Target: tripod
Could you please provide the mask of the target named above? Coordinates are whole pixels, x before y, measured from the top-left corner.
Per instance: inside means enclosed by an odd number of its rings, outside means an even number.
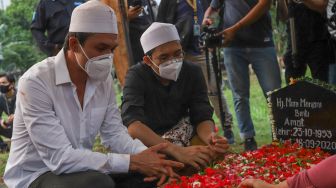
[[[221,88],[222,82],[222,78],[221,67],[219,63],[218,64],[218,59],[219,55],[217,55],[218,51],[217,52],[217,48],[213,48],[211,52],[211,65],[210,62],[210,55],[209,48],[205,47],[206,63],[208,80],[209,84],[212,78],[211,75],[211,67],[209,66],[212,66],[215,76],[215,80],[217,92],[218,102],[219,102],[220,118],[222,128],[224,128],[225,117],[225,113],[223,108],[222,93]]]

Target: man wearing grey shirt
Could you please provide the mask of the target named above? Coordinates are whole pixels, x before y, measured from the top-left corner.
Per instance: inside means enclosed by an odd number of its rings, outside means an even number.
[[[48,188],[52,187],[73,188],[90,188],[121,187],[109,174],[136,172],[143,174],[146,181],[151,181],[157,178],[165,179],[167,175],[173,176],[172,167],[182,167],[183,164],[165,159],[163,155],[158,153],[167,145],[157,145],[148,149],[138,140],[134,140],[128,135],[127,130],[122,124],[119,110],[116,104],[111,75],[111,64],[114,50],[117,45],[117,22],[113,10],[98,1],[90,1],[79,6],[73,11],[68,36],[63,50],[54,57],[48,58],[29,69],[21,78],[19,82],[11,149],[4,176],[5,183],[11,188]],[[103,145],[110,149],[111,153],[105,154],[91,151],[98,131]]]

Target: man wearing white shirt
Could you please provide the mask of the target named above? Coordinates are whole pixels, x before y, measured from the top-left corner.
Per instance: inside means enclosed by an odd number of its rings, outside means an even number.
[[[183,165],[177,162],[167,160],[159,153],[167,145],[157,145],[148,149],[138,140],[134,140],[128,135],[127,130],[122,124],[119,110],[116,104],[110,71],[113,51],[117,46],[117,22],[113,10],[98,1],[90,1],[79,6],[73,11],[68,36],[63,50],[54,57],[48,58],[29,69],[21,78],[19,82],[11,149],[4,177],[5,182],[9,188],[48,188],[52,187],[73,188],[89,188],[122,187],[108,175],[121,173],[138,172],[146,176],[145,180],[150,181],[160,177],[163,181],[167,175],[174,175],[171,167],[182,167]],[[100,135],[102,144],[110,149],[112,153],[104,154],[91,151],[98,131]]]

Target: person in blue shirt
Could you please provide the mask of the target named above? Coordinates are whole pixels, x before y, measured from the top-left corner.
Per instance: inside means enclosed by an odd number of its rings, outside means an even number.
[[[81,4],[85,2],[85,0],[40,0],[40,1],[34,13],[33,19],[31,25],[31,29],[32,35],[41,51],[45,53],[48,56],[52,56],[56,55],[63,45],[66,34],[68,33],[71,15],[74,8]]]
[[[249,102],[250,94],[250,81],[249,66],[251,65],[256,75],[265,96],[267,92],[274,90],[281,87],[281,81],[280,72],[273,40],[271,22],[269,11],[271,0],[212,0],[210,7],[207,10],[203,22],[204,25],[212,25],[213,21],[210,16],[219,9],[224,8],[222,17],[223,21],[223,28],[218,34],[223,36],[224,40],[224,63],[226,68],[229,81],[233,95],[234,105],[241,137],[244,141],[245,151],[257,149],[257,144],[254,138],[255,131],[250,112],[250,106]]]

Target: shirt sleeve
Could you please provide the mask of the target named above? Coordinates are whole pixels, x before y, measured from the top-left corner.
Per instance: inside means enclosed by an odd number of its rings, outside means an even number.
[[[70,173],[89,170],[95,170],[104,173],[124,173],[128,171],[130,158],[130,154],[119,154],[115,153],[105,154],[94,152],[90,150],[78,149],[74,148],[70,142],[63,127],[60,123],[60,119],[56,115],[53,109],[53,103],[48,92],[51,92],[43,82],[35,78],[24,77],[20,79],[18,90],[18,104],[21,110],[23,120],[28,132],[29,136],[41,159],[50,170],[55,174]],[[119,142],[119,140],[115,140],[115,142]]]
[[[336,167],[336,155],[334,155],[322,161],[318,164],[314,166],[310,169],[303,171],[296,175],[287,179],[287,182],[290,188],[300,188],[304,187],[309,188],[321,187],[326,188],[332,188],[336,186],[336,180],[335,176],[333,172]]]
[[[124,89],[123,90],[123,96],[122,107],[121,105],[123,123],[127,126],[128,126],[135,121],[140,121],[145,124],[144,105],[144,92],[145,88],[143,79],[138,75],[135,69],[130,69],[126,76]]]
[[[100,130],[100,133],[103,145],[109,148],[114,152],[121,153],[135,154],[143,151],[147,149],[147,148],[140,140],[136,139],[133,140],[129,134],[127,128],[123,125],[119,109],[116,102],[115,97],[115,93],[112,86],[111,89],[109,103],[106,115],[102,126]],[[112,77],[107,85],[112,85]],[[125,163],[123,164],[127,165],[123,168],[128,169],[129,164]],[[119,164],[123,163],[119,160]]]
[[[196,126],[203,121],[209,120],[213,121],[212,117],[213,113],[213,109],[210,104],[208,97],[207,87],[205,81],[203,74],[200,67],[196,66],[195,66],[193,74],[195,75],[195,79],[193,80],[193,84],[191,100],[190,105],[190,115],[191,123],[195,126]]]

